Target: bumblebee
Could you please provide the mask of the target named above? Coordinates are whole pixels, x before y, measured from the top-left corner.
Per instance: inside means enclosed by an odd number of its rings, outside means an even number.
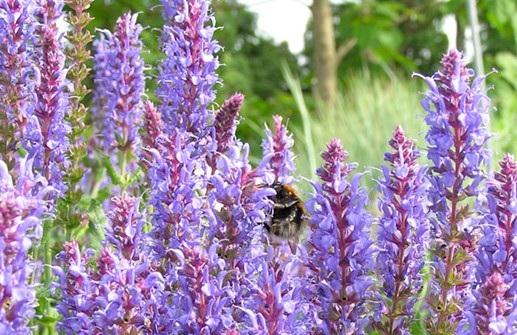
[[[274,203],[273,212],[269,219],[265,222],[265,227],[271,237],[281,240],[287,240],[293,254],[297,253],[296,252],[300,236],[308,224],[308,215],[303,202],[299,197],[291,185],[274,182],[271,187],[275,190],[276,194],[269,199]]]

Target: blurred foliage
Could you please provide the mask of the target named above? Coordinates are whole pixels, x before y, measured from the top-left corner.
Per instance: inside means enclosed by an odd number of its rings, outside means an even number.
[[[394,101],[401,115],[415,116],[414,105],[416,89],[415,80],[409,80],[412,72],[430,75],[440,67],[439,61],[449,42],[442,29],[444,18],[451,15],[456,19],[456,27],[460,32],[455,42],[459,49],[466,50],[469,33],[465,0],[365,0],[361,1],[333,1],[335,32],[337,45],[353,38],[358,42],[339,65],[339,77],[343,97],[338,111],[328,111],[327,116],[311,116],[311,126],[318,131],[316,147],[319,152],[332,134],[339,135],[350,152],[371,157],[371,161],[361,157],[353,158],[363,165],[376,166],[382,157],[379,143],[385,143],[391,135],[392,119],[398,114],[380,113],[380,109],[390,102],[388,92],[396,97]],[[296,132],[296,140],[305,143],[299,137],[303,124],[296,100],[290,92],[282,75],[282,59],[300,80],[304,101],[309,112],[316,110],[317,104],[310,93],[311,71],[311,21],[305,36],[306,48],[302,55],[291,55],[285,43],[276,44],[271,38],[257,34],[257,16],[236,0],[214,0],[212,4],[217,26],[224,27],[216,31],[215,37],[224,48],[218,55],[222,64],[218,72],[224,84],[218,86],[218,105],[236,91],[244,93],[246,97],[241,113],[243,121],[238,128],[238,135],[243,141],[251,143],[252,162],[257,162],[261,154],[260,141],[264,136],[264,123],[270,123],[272,114],[279,114],[289,121],[289,127]],[[513,0],[478,0],[478,6],[485,70],[496,68],[498,72],[488,76],[487,82],[496,88],[488,92],[496,108],[491,121],[492,131],[498,134],[495,139],[496,160],[505,152],[517,153],[517,132],[512,130],[517,118],[517,3]],[[90,11],[95,19],[90,29],[113,29],[117,18],[127,11],[146,13],[138,18],[145,30],[141,35],[147,51],[143,56],[149,67],[147,87],[149,97],[154,97],[156,66],[163,56],[159,50],[160,28],[163,24],[159,0],[95,0]],[[381,131],[362,129],[368,123],[374,125],[373,130],[386,129]],[[327,131],[327,127],[341,128],[332,131]],[[411,133],[412,124],[404,127]],[[404,97],[399,90],[406,90]],[[417,130],[423,126],[415,124]],[[350,142],[359,137],[360,141]],[[467,47],[467,55],[472,52]]]
[[[370,79],[354,74],[348,78],[351,84],[349,90],[339,96],[335,108],[326,110],[323,115],[310,114],[309,119],[303,121],[310,124],[314,145],[316,149],[317,159],[316,166],[321,166],[322,162],[319,153],[332,138],[339,138],[349,154],[348,163],[356,162],[358,166],[355,172],[368,172],[363,178],[363,183],[368,186],[370,190],[375,190],[375,180],[380,174],[379,168],[383,163],[384,153],[390,150],[388,142],[398,124],[402,125],[408,137],[415,139],[417,147],[421,148],[425,145],[424,138],[426,130],[426,125],[423,119],[425,113],[419,102],[423,97],[419,92],[425,91],[423,81],[417,78],[407,79],[401,76],[394,80],[379,77]],[[314,177],[309,165],[310,155],[314,155],[306,144],[310,142],[302,130],[296,126],[293,130],[296,139],[295,146],[295,152],[297,156],[297,166],[301,175],[308,178]],[[426,164],[425,152],[421,149],[421,163]],[[301,187],[306,190],[307,184]]]
[[[423,1],[419,0],[389,1],[383,0],[368,0],[359,2],[345,2],[332,5],[335,24],[336,46],[341,45],[352,39],[356,40],[357,44],[339,65],[339,72],[340,78],[346,78],[348,73],[360,70],[371,75],[386,74],[392,78],[395,72],[410,73],[417,70],[424,72],[433,71],[447,48],[447,37],[441,30],[440,21],[446,11],[445,2],[438,0]],[[311,29],[313,22],[309,22],[305,37],[305,48],[304,53],[306,57],[311,57],[313,47]]]

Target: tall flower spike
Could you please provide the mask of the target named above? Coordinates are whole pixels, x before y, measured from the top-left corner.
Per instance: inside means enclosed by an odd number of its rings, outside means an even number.
[[[28,323],[35,315],[36,295],[34,286],[29,284],[31,274],[35,269],[35,265],[29,254],[32,244],[41,238],[42,223],[40,218],[47,208],[43,199],[46,182],[44,178],[33,175],[31,161],[20,160],[13,177],[17,177],[14,184],[5,163],[0,160],[0,287],[0,334],[32,334]],[[35,193],[38,188],[41,193]]]
[[[102,131],[104,138],[104,148],[110,157],[117,152],[120,156],[119,161],[112,161],[113,164],[129,164],[129,166],[120,166],[121,170],[125,169],[129,172],[133,171],[136,167],[131,155],[135,155],[139,153],[141,141],[138,132],[141,125],[141,119],[143,108],[142,96],[144,92],[144,78],[143,71],[144,65],[140,55],[142,44],[139,38],[142,28],[137,22],[137,15],[125,14],[117,20],[114,33],[104,32],[103,37],[96,43],[97,47],[95,74],[96,89],[94,93],[96,120],[103,122]]]
[[[483,232],[476,255],[477,260],[475,268],[474,293],[474,307],[467,313],[472,334],[488,334],[492,332],[496,334],[517,334],[517,330],[509,320],[514,320],[517,316],[517,307],[514,302],[517,291],[517,242],[515,238],[517,231],[517,165],[512,155],[507,154],[499,163],[501,170],[495,173],[494,179],[488,188],[486,195],[488,202],[484,223],[482,227]],[[505,326],[498,321],[504,332],[495,332],[491,327],[491,317],[501,318],[506,321]]]
[[[475,246],[471,235],[474,225],[474,217],[466,202],[468,198],[479,195],[479,184],[483,178],[482,166],[487,163],[490,154],[484,146],[489,137],[486,127],[488,112],[489,100],[480,86],[485,77],[479,77],[471,82],[473,71],[466,68],[464,59],[458,51],[452,50],[442,58],[443,69],[432,77],[423,77],[431,89],[422,101],[422,105],[427,112],[425,120],[429,127],[426,137],[428,144],[428,157],[432,163],[429,178],[432,186],[430,190],[431,210],[435,215],[431,219],[433,241],[432,245],[434,281],[427,300],[430,307],[430,314],[427,320],[427,331],[433,334],[455,333],[462,317],[460,313],[468,295],[465,289],[469,285],[468,268]]]
[[[27,125],[30,123],[36,126],[36,122],[33,117],[33,106],[35,86],[39,83],[39,73],[30,61],[29,50],[34,45],[34,30],[36,26],[34,16],[35,3],[30,0],[0,0],[0,43],[2,47],[0,52],[0,159],[3,159],[9,168],[13,168],[17,142],[24,138]]]
[[[71,128],[65,117],[69,110],[65,88],[67,84],[66,71],[64,67],[65,55],[63,54],[61,40],[57,22],[63,16],[63,4],[61,0],[37,0],[40,4],[37,15],[42,23],[38,30],[40,38],[38,49],[39,60],[38,64],[41,80],[36,90],[37,102],[35,109],[35,115],[38,119],[39,127],[35,128],[28,128],[25,147],[31,156],[35,156],[35,168],[42,168],[42,173],[53,187],[62,194],[67,190],[62,180],[69,163],[65,155],[69,149],[68,134]]]
[[[420,167],[417,161],[420,154],[411,139],[406,138],[402,126],[397,126],[389,143],[393,150],[385,154],[385,160],[390,166],[382,166],[383,175],[380,180],[378,188],[381,195],[379,199],[379,208],[382,214],[379,222],[378,235],[378,245],[379,251],[376,259],[377,269],[381,286],[378,298],[381,303],[381,311],[382,319],[372,325],[383,334],[403,334],[409,332],[408,326],[415,320],[415,312],[413,308],[422,289],[423,283],[423,276],[420,272],[424,266],[428,244],[428,212],[427,193],[429,185],[425,175],[425,168]]]
[[[188,131],[199,137],[203,137],[207,132],[207,122],[211,114],[207,109],[208,105],[214,101],[216,95],[212,87],[219,81],[215,71],[219,66],[218,58],[214,55],[221,49],[216,41],[212,40],[215,29],[213,16],[210,11],[210,0],[161,0],[164,9],[163,14],[166,21],[162,34],[161,48],[167,58],[159,66],[157,97],[161,100],[158,109],[162,113],[166,128],[166,133],[170,134],[173,129],[177,128]]]
[[[347,179],[355,167],[344,162],[349,155],[343,148],[339,140],[334,139],[327,145],[327,149],[321,155],[325,164],[316,171],[321,180],[321,185],[314,182],[315,196],[306,203],[310,216],[312,234],[308,242],[314,248],[310,251],[306,266],[313,271],[312,290],[308,292],[307,299],[319,307],[320,329],[323,334],[363,334],[367,322],[365,306],[367,291],[372,284],[372,279],[368,275],[373,268],[372,249],[372,242],[369,238],[369,228],[373,220],[365,209],[368,197],[364,189],[359,187],[360,175],[355,175],[350,183]]]

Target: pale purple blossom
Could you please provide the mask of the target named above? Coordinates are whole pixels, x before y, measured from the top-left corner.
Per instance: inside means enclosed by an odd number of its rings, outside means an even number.
[[[139,38],[142,28],[137,22],[137,15],[126,14],[118,19],[113,34],[103,29],[100,41],[96,41],[97,52],[95,56],[95,78],[96,88],[94,92],[95,110],[94,118],[103,135],[103,147],[112,157],[116,151],[121,156],[118,160],[113,159],[112,163],[116,163],[124,159],[127,155],[139,153],[141,142],[138,132],[142,123],[141,118],[143,111],[143,104],[142,97],[145,83],[143,71],[145,67],[140,55],[142,47],[142,43]],[[132,166],[128,171],[132,171],[136,168]]]
[[[220,66],[216,54],[221,48],[212,37],[216,29],[213,14],[211,13],[209,0],[162,0],[163,14],[166,22],[162,32],[161,48],[166,57],[159,67],[157,96],[161,100],[158,109],[162,113],[166,133],[170,134],[175,128],[188,131],[199,137],[210,135],[211,129],[206,125],[212,113],[206,108],[215,100],[215,92],[213,87],[219,80],[215,70]]]
[[[429,242],[428,231],[428,208],[427,193],[429,186],[425,174],[426,168],[419,165],[417,161],[420,154],[413,141],[405,136],[404,131],[401,126],[397,126],[389,143],[393,150],[385,154],[385,160],[389,165],[382,165],[382,173],[378,186],[381,196],[379,200],[379,209],[382,215],[379,221],[376,266],[380,292],[378,296],[381,319],[374,323],[374,328],[385,334],[401,334],[409,332],[408,326],[415,321],[414,317],[416,313],[414,306],[423,287],[423,276],[421,272],[425,264],[426,254]]]
[[[59,288],[61,292],[61,303],[58,304],[57,309],[63,318],[58,324],[58,329],[66,334],[98,334],[113,333],[124,334],[136,332],[142,332],[146,334],[166,334],[161,327],[165,322],[160,309],[163,302],[164,280],[160,273],[156,271],[160,264],[152,261],[147,253],[146,244],[142,231],[146,216],[139,211],[139,203],[137,199],[124,195],[113,198],[113,210],[107,214],[111,224],[107,231],[106,243],[98,256],[94,257],[92,250],[87,250],[81,253],[76,242],[66,243],[63,251],[57,258],[64,262],[63,268],[53,267],[59,279],[54,288]],[[91,260],[95,260],[95,267],[87,266]]]
[[[27,127],[37,130],[37,121],[34,116],[34,108],[33,103],[36,98],[34,94],[35,89],[39,82],[39,70],[32,62],[30,58],[30,52],[35,43],[35,29],[37,25],[34,14],[36,4],[30,0],[0,0],[0,43],[2,47],[0,51],[0,94],[2,98],[0,102],[0,156],[11,168],[14,164],[14,160],[17,143],[26,137]],[[30,147],[25,139],[23,147]],[[30,129],[29,133],[35,131]]]
[[[296,168],[294,164],[294,153],[291,151],[294,144],[293,136],[287,133],[287,127],[282,124],[283,118],[278,115],[273,116],[274,124],[274,134],[270,129],[266,127],[266,132],[267,138],[262,142],[263,152],[263,159],[262,164],[266,163],[271,172],[266,177],[265,182],[269,185],[276,181],[286,184],[291,184],[293,181],[292,175]]]
[[[59,191],[61,195],[66,191],[66,187],[62,179],[69,165],[66,154],[70,147],[67,135],[70,131],[70,124],[64,119],[69,109],[67,97],[65,90],[68,83],[66,78],[65,57],[61,41],[61,33],[56,23],[63,15],[63,2],[59,0],[38,0],[39,5],[36,15],[41,22],[37,30],[39,37],[37,48],[38,60],[37,64],[40,75],[40,82],[36,89],[36,99],[34,114],[37,117],[39,128],[28,127],[24,143],[30,142],[25,147],[29,152],[29,156],[35,157],[34,167],[41,170],[43,175],[55,189]]]
[[[31,334],[31,329],[28,322],[35,317],[35,308],[37,304],[35,286],[29,281],[36,270],[36,263],[30,258],[29,249],[37,244],[41,238],[42,230],[41,216],[46,212],[44,197],[50,190],[45,179],[39,175],[34,175],[32,171],[32,161],[21,159],[12,171],[8,171],[6,164],[0,160],[0,334]]]
[[[475,254],[477,261],[475,265],[474,293],[473,307],[466,313],[471,330],[465,334],[517,334],[516,326],[517,308],[515,299],[517,291],[517,241],[515,237],[517,233],[517,165],[512,155],[507,155],[499,162],[500,171],[496,172],[487,189],[486,196],[488,203],[488,207],[485,212],[482,228],[483,234],[479,242],[478,250]],[[496,331],[493,326],[501,331]]]
[[[454,49],[442,57],[443,69],[430,77],[423,77],[430,89],[421,103],[427,114],[424,121],[430,126],[425,138],[428,144],[428,157],[432,162],[429,175],[431,186],[429,193],[433,215],[430,218],[432,225],[431,233],[433,241],[431,247],[433,258],[433,278],[428,299],[430,313],[426,323],[428,331],[435,334],[445,331],[455,332],[462,317],[461,309],[469,298],[468,286],[469,280],[469,263],[476,246],[472,235],[476,225],[474,215],[466,206],[466,199],[473,199],[479,195],[481,182],[484,178],[483,166],[489,161],[489,154],[485,144],[490,137],[486,127],[490,100],[482,89],[483,76],[472,80],[474,72],[466,67],[462,54]]]
[[[344,162],[349,157],[339,140],[334,139],[327,145],[327,149],[321,154],[324,162],[323,166],[316,171],[322,183],[313,183],[315,194],[306,204],[309,212],[312,232],[309,241],[311,248],[306,265],[313,273],[310,279],[312,286],[306,298],[318,307],[318,316],[321,320],[319,327],[321,332],[325,334],[335,333],[346,334],[364,334],[367,322],[366,297],[373,280],[368,273],[373,269],[372,242],[369,237],[369,229],[373,220],[365,208],[368,198],[364,188],[359,186],[361,175],[357,174],[349,181],[350,175],[355,168],[352,164]]]

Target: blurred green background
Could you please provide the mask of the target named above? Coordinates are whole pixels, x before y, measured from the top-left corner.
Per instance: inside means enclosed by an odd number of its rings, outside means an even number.
[[[468,20],[466,0],[331,1],[332,18],[336,48],[353,40],[352,47],[337,65],[338,92],[334,103],[330,105],[315,99],[314,88],[315,69],[313,60],[315,23],[311,20],[306,27],[305,48],[301,54],[292,54],[286,43],[275,43],[272,38],[258,34],[256,15],[236,0],[213,0],[212,5],[218,26],[225,27],[216,32],[215,37],[224,48],[218,55],[222,64],[218,72],[224,84],[217,87],[219,104],[236,91],[244,92],[246,99],[241,111],[242,118],[237,134],[242,140],[250,143],[253,163],[260,161],[264,124],[272,124],[271,115],[281,114],[295,137],[298,173],[305,178],[314,178],[314,167],[320,165],[319,153],[331,138],[339,137],[350,154],[349,162],[358,162],[358,171],[371,170],[372,175],[364,180],[368,185],[372,182],[388,148],[387,142],[397,124],[401,124],[409,136],[416,138],[418,147],[423,148],[426,126],[423,121],[424,112],[420,105],[421,93],[427,89],[420,78],[411,76],[415,72],[430,75],[440,68],[439,61],[450,42],[443,30],[443,21],[452,18],[458,32],[455,42],[458,48],[472,54],[470,40],[472,33]],[[488,94],[493,103],[490,125],[492,131],[496,134],[491,146],[498,161],[505,152],[517,153],[517,141],[515,128],[517,111],[517,3],[513,0],[479,0],[477,5],[484,71],[498,70],[487,77]],[[155,86],[155,69],[162,56],[159,50],[159,30],[163,23],[158,0],[131,0],[119,1],[95,0],[89,13],[95,18],[89,29],[104,28],[112,29],[117,18],[126,11],[140,12],[139,21],[146,29],[141,36],[148,51],[143,56],[148,66],[147,93],[152,100]]]

